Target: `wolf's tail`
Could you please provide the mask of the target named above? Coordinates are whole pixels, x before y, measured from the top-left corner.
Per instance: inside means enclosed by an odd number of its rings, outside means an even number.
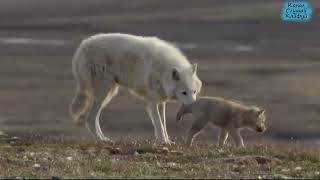
[[[87,72],[86,68],[81,66],[86,59],[82,51],[81,44],[80,46],[77,50],[72,60],[72,68],[73,74],[77,84],[77,87],[75,95],[72,101],[69,106],[69,111],[74,121],[79,125],[83,124],[87,115],[93,100],[92,94],[90,92],[90,83],[86,82],[87,81],[84,77],[88,76],[88,72]]]
[[[73,99],[70,105],[69,106],[69,111],[71,115],[71,116],[76,123],[76,124],[80,125],[84,123],[88,110],[89,112],[89,107],[91,103],[90,99],[92,98],[86,92],[79,90],[77,90],[76,94]]]

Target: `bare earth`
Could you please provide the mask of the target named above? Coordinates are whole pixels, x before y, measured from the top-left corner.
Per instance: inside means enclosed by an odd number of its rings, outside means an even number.
[[[285,23],[280,20],[281,1],[272,1],[264,2],[248,0],[186,1],[101,1],[97,0],[83,1],[71,1],[65,4],[62,0],[51,3],[47,0],[40,1],[31,0],[26,4],[17,0],[2,0],[0,9],[0,129],[11,135],[25,136],[36,134],[43,136],[61,136],[74,138],[81,137],[89,138],[91,134],[83,127],[75,127],[68,113],[68,106],[75,90],[75,84],[71,71],[71,58],[81,39],[100,32],[118,32],[156,36],[176,43],[190,59],[190,61],[199,63],[199,75],[204,83],[203,95],[221,96],[266,108],[269,128],[264,135],[258,135],[253,132],[244,132],[248,143],[259,141],[276,143],[287,142],[315,145],[320,145],[320,82],[320,38],[319,34],[320,24],[319,13],[315,14],[311,23]],[[124,90],[120,93],[103,112],[101,121],[105,134],[115,139],[120,139],[128,136],[141,138],[153,136],[153,126],[146,113],[142,102],[129,95]],[[167,109],[169,135],[173,137],[183,137],[185,132],[190,125],[190,119],[177,124],[174,119],[178,104],[173,102]],[[199,136],[198,140],[215,142],[217,131],[208,129]],[[314,12],[319,12],[320,4],[313,1]]]

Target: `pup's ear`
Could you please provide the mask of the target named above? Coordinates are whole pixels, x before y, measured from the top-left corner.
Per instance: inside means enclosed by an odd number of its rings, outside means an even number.
[[[259,116],[265,113],[265,109],[252,109],[251,111],[258,117]]]
[[[175,68],[173,68],[172,73],[172,79],[176,81],[179,81],[180,79],[180,75],[179,71]]]
[[[195,64],[192,64],[192,70],[193,74],[196,74],[197,72],[197,63],[193,63]]]
[[[265,113],[265,109],[261,109],[258,111],[258,115],[264,114]]]

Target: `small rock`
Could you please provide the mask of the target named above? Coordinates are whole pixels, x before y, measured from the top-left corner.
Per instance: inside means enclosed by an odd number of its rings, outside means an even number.
[[[10,140],[19,140],[20,138],[16,136],[14,136],[10,138],[12,139]]]
[[[313,174],[318,175],[320,175],[320,172],[318,171],[317,171]]]
[[[290,179],[292,178],[285,175],[281,174],[277,174],[272,177],[275,179]]]
[[[114,163],[118,161],[120,160],[118,159],[112,159],[110,160],[113,164]]]
[[[34,152],[30,152],[30,156],[34,156],[36,154]]]
[[[40,164],[36,163],[36,165],[35,163],[33,167],[38,168],[40,168]]]
[[[233,157],[235,155],[232,154],[228,154],[227,157]]]
[[[225,152],[223,148],[218,148],[217,151],[219,153],[224,153]]]
[[[185,154],[183,152],[174,150],[170,152],[172,153],[170,154],[180,155]]]
[[[16,143],[16,141],[10,141],[8,142],[12,145],[15,145]]]
[[[72,161],[73,159],[74,158],[70,156],[66,158],[67,160]]]
[[[167,153],[169,152],[169,149],[167,147],[163,147],[162,150],[162,152]]]
[[[290,172],[290,169],[281,169],[282,172]]]
[[[157,160],[156,165],[160,167],[161,166],[160,161],[159,163]]]
[[[139,155],[139,153],[140,152],[134,151],[133,155]]]
[[[92,147],[88,149],[88,153],[92,156],[95,156],[97,151],[96,148]]]
[[[7,138],[7,143],[12,144],[10,145],[15,145],[20,138],[15,136],[13,137],[12,137],[8,139]]]
[[[297,168],[296,166],[294,170],[298,171],[302,170],[302,167],[298,166]]]
[[[0,129],[0,137],[7,137],[8,135],[2,131]]]
[[[173,167],[177,166],[177,164],[173,162],[170,162],[166,164],[169,165],[167,166]]]

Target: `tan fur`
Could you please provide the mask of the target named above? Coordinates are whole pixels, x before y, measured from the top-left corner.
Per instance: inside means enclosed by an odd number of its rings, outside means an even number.
[[[208,122],[220,128],[220,131],[218,141],[218,146],[224,146],[229,134],[231,136],[237,146],[244,146],[243,140],[240,133],[240,129],[244,128],[248,128],[254,130],[258,132],[264,132],[266,128],[265,123],[266,116],[265,115],[265,111],[255,106],[249,107],[242,104],[227,100],[222,98],[216,97],[200,97],[197,101],[193,103],[189,106],[182,105],[177,114],[176,120],[180,121],[184,114],[188,113],[192,113],[194,120],[191,128],[188,132],[187,139],[187,144],[191,145],[194,137],[203,129]]]

